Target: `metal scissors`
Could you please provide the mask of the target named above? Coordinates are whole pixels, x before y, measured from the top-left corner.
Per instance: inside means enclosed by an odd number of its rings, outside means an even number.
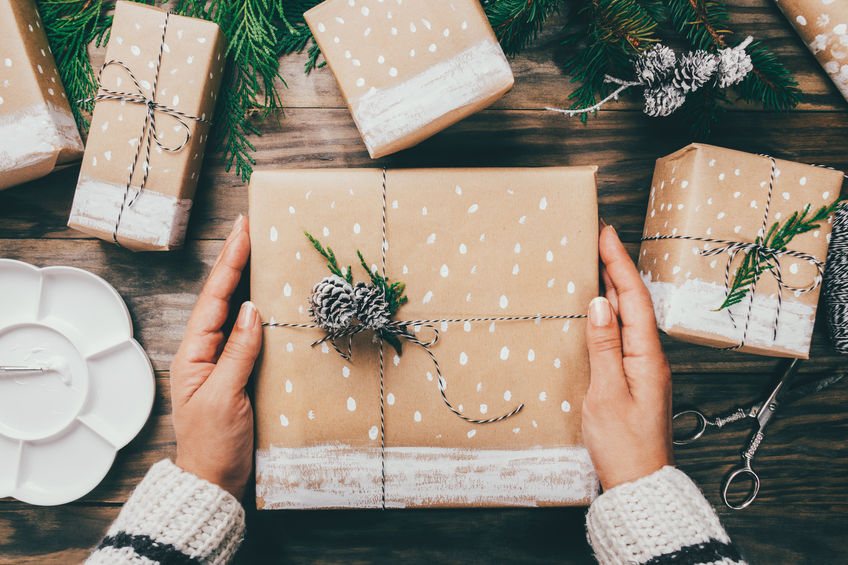
[[[696,418],[697,424],[695,430],[686,436],[673,439],[674,445],[687,445],[701,437],[710,426],[720,429],[726,425],[738,421],[751,419],[756,421],[756,430],[750,438],[746,447],[741,453],[743,464],[728,475],[723,484],[722,491],[722,498],[725,504],[732,509],[739,510],[746,508],[755,500],[760,488],[760,478],[753,469],[751,463],[764,437],[764,431],[780,406],[819,391],[845,377],[846,373],[829,376],[793,387],[792,383],[800,362],[797,358],[787,362],[779,379],[765,400],[746,407],[740,407],[725,416],[709,418],[698,410],[692,409],[679,412],[673,416],[673,422],[687,416]],[[729,501],[728,494],[731,485],[735,480],[748,477],[753,486],[742,503],[734,504]]]

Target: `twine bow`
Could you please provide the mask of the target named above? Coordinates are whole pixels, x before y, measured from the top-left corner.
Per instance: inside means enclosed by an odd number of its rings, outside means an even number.
[[[778,330],[784,290],[802,294],[812,292],[821,284],[824,271],[824,263],[811,254],[787,249],[777,249],[759,243],[760,239],[765,238],[776,175],[776,163],[774,157],[762,155],[769,159],[771,168],[768,191],[762,225],[756,242],[745,242],[684,235],[660,235],[649,237],[643,237],[641,241],[678,240],[696,241],[719,244],[718,246],[700,250],[699,254],[704,257],[717,256],[727,252],[728,258],[725,268],[725,299],[731,294],[731,280],[730,273],[732,264],[738,254],[742,253],[749,257],[753,265],[767,264],[767,268],[762,269],[762,273],[770,272],[778,285],[777,304],[772,324],[772,341],[776,340]],[[784,255],[807,261],[815,266],[818,273],[810,285],[803,287],[793,287],[784,282],[781,272],[780,259]],[[748,305],[742,337],[739,344],[723,349],[730,350],[740,349],[746,344],[756,288],[760,276],[756,276],[750,286]],[[734,328],[738,327],[733,313],[728,307],[727,311]]]
[[[191,128],[186,120],[191,120],[211,125],[209,121],[156,101],[157,87],[165,44],[165,36],[169,19],[169,12],[165,12],[165,16],[157,61],[156,59],[150,97],[146,95],[144,90],[129,66],[122,61],[115,59],[106,60],[99,69],[97,78],[98,95],[79,102],[96,102],[102,100],[111,100],[144,105],[146,110],[145,117],[136,145],[137,149],[131,164],[122,201],[112,233],[113,242],[119,245],[118,232],[122,216],[125,210],[132,207],[145,188],[150,169],[151,139],[162,150],[175,153],[180,151],[187,146],[191,138]],[[172,117],[182,126],[184,137],[181,143],[173,146],[164,144],[156,130],[156,116],[158,112]],[[113,64],[122,68],[135,86],[135,92],[126,92],[114,90],[103,86],[101,78],[105,69]],[[132,179],[142,154],[142,147],[144,147],[144,154],[142,162],[143,177],[137,191],[130,197]]]
[[[382,509],[386,508],[385,438],[384,373],[384,338],[393,337],[402,338],[424,349],[433,363],[437,374],[437,386],[442,399],[447,408],[458,417],[470,423],[485,424],[497,422],[507,419],[519,413],[524,407],[523,402],[509,412],[494,418],[479,420],[468,417],[452,405],[446,395],[445,390],[447,385],[436,357],[430,348],[436,344],[440,337],[436,324],[493,322],[506,321],[536,321],[586,318],[586,314],[565,314],[563,315],[542,315],[462,318],[401,321],[391,320],[376,327],[363,324],[351,324],[336,330],[329,331],[316,324],[303,324],[279,322],[263,322],[262,326],[296,328],[323,329],[327,332],[325,336],[313,342],[311,346],[329,342],[342,358],[351,359],[353,337],[366,330],[375,332],[375,338],[379,343],[380,425],[381,475],[381,493]],[[384,278],[386,273],[387,229],[387,209],[386,168],[382,169],[382,262],[381,271]],[[424,328],[433,332],[433,337],[428,340],[420,340],[409,328]],[[337,341],[347,339],[346,347],[340,347]]]

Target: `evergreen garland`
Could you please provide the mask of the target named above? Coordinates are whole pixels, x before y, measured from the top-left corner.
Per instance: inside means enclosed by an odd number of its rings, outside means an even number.
[[[658,32],[661,27],[670,26],[695,50],[704,50],[711,53],[738,45],[727,38],[733,33],[728,28],[728,14],[721,0],[590,0],[567,25],[568,36],[564,43],[582,45],[582,52],[575,53],[565,64],[566,71],[582,84],[569,98],[573,100],[572,109],[589,108],[611,91],[604,79],[606,75],[625,76],[632,71],[632,58],[660,40]],[[784,111],[795,107],[800,100],[801,92],[795,80],[777,58],[760,43],[755,42],[746,49],[753,63],[753,70],[736,88],[742,99],[760,104],[767,110]],[[687,98],[680,112],[689,124],[692,135],[699,138],[708,137],[712,126],[724,112],[721,104],[729,100],[724,89],[709,85]]]
[[[305,72],[323,66],[319,49],[302,15],[322,0],[170,0],[173,12],[218,22],[228,40],[227,63],[221,94],[214,116],[213,145],[222,152],[226,170],[234,169],[243,180],[248,180],[255,163],[250,135],[259,134],[258,123],[269,117],[282,117],[282,100],[274,85],[279,81],[286,86],[278,71],[280,55],[306,51]],[[694,48],[713,52],[730,46],[727,13],[721,0],[581,0],[566,28],[565,42],[575,53],[564,63],[564,71],[580,84],[570,97],[574,109],[591,107],[611,91],[605,75],[625,76],[632,71],[632,57],[660,41],[660,26],[671,26]],[[103,45],[108,38],[114,0],[36,0],[74,115],[81,130],[86,131],[92,102],[76,102],[96,95],[95,75],[87,55],[88,44]],[[493,28],[506,53],[514,55],[535,38],[549,17],[565,4],[564,0],[480,0]],[[785,110],[796,106],[801,94],[796,82],[773,54],[756,42],[748,48],[755,70],[736,88],[743,99],[761,104],[768,110]],[[723,90],[708,84],[689,97],[680,112],[688,118],[695,136],[704,137],[723,111],[722,104],[728,100]],[[153,5],[155,0],[132,0]]]

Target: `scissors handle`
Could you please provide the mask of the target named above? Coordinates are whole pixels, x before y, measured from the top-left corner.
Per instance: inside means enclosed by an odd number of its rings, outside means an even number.
[[[750,460],[746,460],[744,466],[737,469],[730,474],[725,480],[722,491],[722,498],[725,504],[730,508],[736,510],[744,509],[754,502],[758,494],[760,487],[760,478],[750,466]],[[750,490],[743,501],[735,504],[729,501],[728,494],[731,484],[740,477],[744,477],[750,480],[752,486]]]
[[[729,423],[744,419],[750,416],[750,411],[743,408],[738,408],[734,411],[725,417],[717,417],[713,419],[708,419],[702,412],[693,409],[681,411],[675,414],[672,419],[673,422],[679,418],[685,416],[690,415],[694,416],[697,422],[696,428],[692,433],[687,436],[673,440],[673,445],[686,445],[692,443],[703,435],[709,425],[719,428],[719,429]]]

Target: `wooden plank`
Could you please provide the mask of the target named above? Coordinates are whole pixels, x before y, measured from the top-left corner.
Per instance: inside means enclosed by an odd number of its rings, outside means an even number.
[[[278,127],[266,124],[261,137],[255,137],[257,168],[390,167],[599,165],[598,183],[600,214],[617,226],[625,240],[635,241],[640,237],[655,159],[684,146],[690,139],[672,120],[654,120],[635,112],[606,111],[585,125],[576,120],[544,111],[486,111],[472,116],[417,147],[375,162],[368,157],[347,110],[292,109]],[[848,170],[848,113],[804,112],[781,114],[738,112],[717,129],[712,143],[755,153],[766,153],[797,161],[824,164]],[[0,192],[0,238],[88,238],[66,227],[77,171],[68,169],[31,183]],[[207,156],[189,228],[189,239],[220,239],[225,237],[238,213],[247,213],[246,187],[233,172],[225,172],[217,154]]]
[[[0,247],[3,257],[27,261],[38,266],[63,264],[83,268],[101,276],[115,287],[127,303],[134,321],[135,335],[147,352],[157,370],[167,370],[181,340],[192,307],[222,243],[218,241],[197,241],[180,252],[135,254],[99,240],[0,239]],[[702,372],[730,372],[771,371],[779,364],[776,359],[691,345],[665,337],[663,341],[675,372],[683,373]],[[846,364],[845,357],[834,352],[826,335],[826,328],[821,319],[814,333],[810,361],[805,364],[805,371],[832,369]],[[235,300],[246,300],[248,295],[247,285],[242,285]],[[629,244],[631,254],[635,255],[638,246]]]
[[[757,503],[758,513],[764,508],[780,508],[791,502],[802,507],[809,504],[843,506],[848,510],[848,479],[842,470],[848,466],[848,445],[841,441],[848,433],[848,422],[844,417],[844,407],[848,402],[848,378],[815,395],[783,407],[768,430],[766,439],[757,455],[755,467],[763,478],[763,486]],[[139,436],[120,452],[113,467],[102,483],[77,504],[122,504],[152,464],[175,453],[175,439],[172,426],[168,372],[157,373],[157,395],[152,415]],[[674,375],[674,406],[676,410],[696,407],[709,416],[725,414],[740,406],[749,406],[763,397],[774,378],[773,373],[758,373],[743,376],[737,373],[697,374],[683,373]],[[752,429],[747,423],[731,425],[720,431],[712,429],[695,444],[676,448],[677,463],[701,484],[713,504],[723,507],[718,495],[723,474],[738,465],[740,454]],[[0,506],[13,500],[0,498]],[[815,375],[805,374],[803,378],[810,379]]]

